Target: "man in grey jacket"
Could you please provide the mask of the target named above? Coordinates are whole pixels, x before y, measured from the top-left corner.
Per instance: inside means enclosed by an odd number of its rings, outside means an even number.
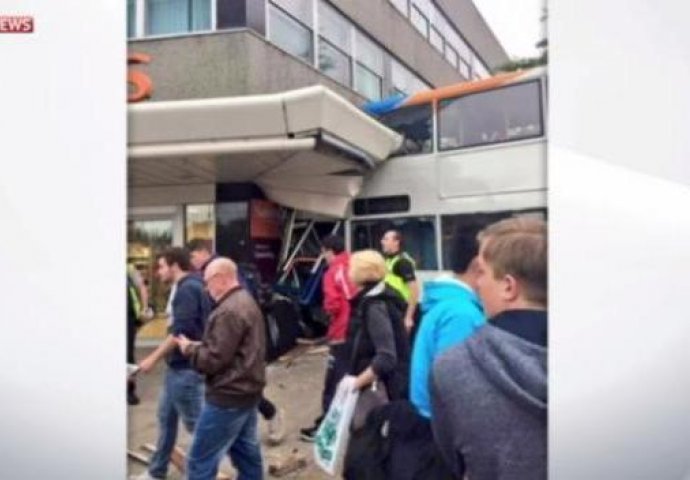
[[[547,264],[546,224],[538,220],[520,218],[504,220],[489,226],[478,237],[480,242],[478,292],[490,321],[465,342],[448,350],[434,365],[431,382],[432,404],[432,423],[435,439],[447,463],[459,478],[466,474],[470,480],[538,480],[547,478],[547,445],[546,441],[547,403]]]

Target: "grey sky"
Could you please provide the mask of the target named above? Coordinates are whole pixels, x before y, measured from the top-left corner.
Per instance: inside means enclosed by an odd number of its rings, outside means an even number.
[[[542,25],[540,21],[545,0],[473,0],[478,9],[498,38],[510,57],[529,57],[539,55],[538,51],[534,46],[542,37]]]

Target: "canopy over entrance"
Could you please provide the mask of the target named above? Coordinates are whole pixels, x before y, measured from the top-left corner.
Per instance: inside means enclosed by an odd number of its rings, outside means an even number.
[[[129,186],[144,187],[236,182],[255,182],[269,198],[282,205],[296,209],[330,216],[343,217],[351,200],[360,190],[364,174],[375,167],[398,148],[402,140],[400,136],[323,86],[314,86],[282,93],[240,97],[142,103],[129,105]]]

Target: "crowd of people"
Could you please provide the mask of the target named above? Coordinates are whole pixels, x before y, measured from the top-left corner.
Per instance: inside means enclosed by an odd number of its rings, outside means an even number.
[[[327,334],[328,352],[320,415],[300,432],[301,439],[312,442],[339,386],[359,392],[342,471],[344,479],[407,479],[533,480],[546,479],[547,357],[547,254],[546,223],[538,219],[510,218],[476,230],[468,229],[453,235],[452,274],[422,283],[417,277],[414,259],[405,252],[401,232],[388,230],[381,239],[381,250],[346,251],[342,238],[331,235],[322,240],[322,254],[328,265],[323,281],[323,308],[330,318]],[[269,437],[278,443],[284,435],[281,410],[264,397],[266,333],[261,311],[232,259],[214,256],[208,244],[194,241],[186,248],[171,248],[158,258],[158,277],[171,284],[168,337],[138,364],[142,373],[150,372],[157,362],[166,358],[165,378],[158,406],[158,442],[149,469],[135,479],[165,478],[180,420],[193,436],[187,459],[188,480],[215,480],[220,461],[227,454],[243,480],[263,479],[264,471],[257,426],[259,412],[269,423]],[[128,301],[137,285],[128,280]],[[134,361],[131,345],[127,361]]]

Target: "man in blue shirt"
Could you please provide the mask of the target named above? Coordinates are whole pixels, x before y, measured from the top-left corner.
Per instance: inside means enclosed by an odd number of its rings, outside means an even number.
[[[469,337],[485,322],[481,303],[475,291],[475,284],[477,275],[476,258],[478,251],[476,236],[477,229],[467,228],[453,236],[452,257],[453,275],[425,282],[421,307],[422,317],[413,345],[409,394],[410,402],[401,408],[399,415],[404,421],[396,421],[397,425],[391,425],[392,446],[389,461],[391,478],[402,480],[414,480],[422,478],[433,478],[441,480],[453,478],[434,442],[431,426],[432,413],[429,382],[434,361],[449,348],[462,342]]]
[[[199,276],[191,273],[191,264],[188,251],[176,247],[166,250],[158,259],[158,276],[162,281],[173,285],[170,302],[171,308],[171,316],[166,339],[139,364],[143,373],[149,373],[159,361],[164,358],[167,365],[163,386],[158,405],[158,435],[157,446],[148,469],[140,475],[131,478],[138,480],[145,480],[166,478],[170,458],[176,441],[179,418],[189,432],[193,433],[200,413],[203,399],[203,377],[193,369],[190,362],[178,349],[175,337],[181,335],[194,340],[201,340],[206,322],[211,310],[211,305],[202,280]]]
[[[410,399],[418,414],[429,420],[432,415],[429,388],[429,377],[435,359],[449,348],[462,342],[485,323],[482,306],[475,289],[477,275],[476,260],[478,249],[475,230],[468,230],[455,235],[454,242],[452,264],[454,275],[437,279],[425,283],[422,306],[422,321],[413,347],[410,386]]]

